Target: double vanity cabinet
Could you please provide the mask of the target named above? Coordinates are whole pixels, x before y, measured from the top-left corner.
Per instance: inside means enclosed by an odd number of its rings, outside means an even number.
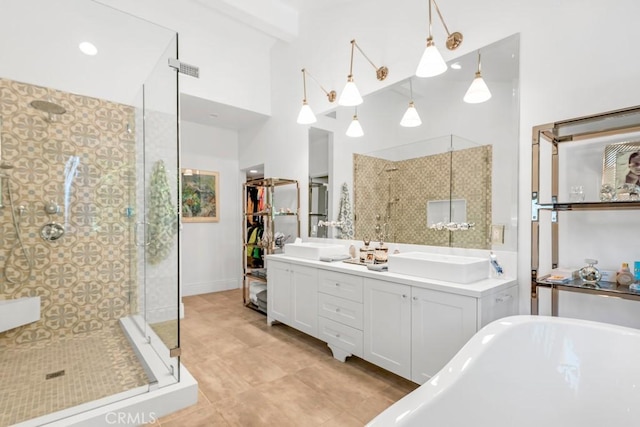
[[[333,263],[295,258],[284,255],[269,255],[267,261],[269,271],[267,320],[270,325],[278,321],[327,343],[336,359],[343,361],[349,356],[354,355],[419,384],[424,383],[444,366],[479,329],[494,320],[518,313],[518,288],[515,280],[503,279],[488,279],[465,285],[385,272],[370,271],[362,266],[339,262]]]

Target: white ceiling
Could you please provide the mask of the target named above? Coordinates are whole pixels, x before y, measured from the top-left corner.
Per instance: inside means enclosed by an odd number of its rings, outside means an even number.
[[[236,130],[245,129],[259,124],[267,120],[268,116],[262,114],[247,110],[193,96],[186,94],[180,94],[181,114],[181,120],[208,126],[213,126],[227,129]]]
[[[9,0],[3,2],[0,17],[0,76],[69,92],[135,105],[132,94],[137,94],[163,53],[173,41],[176,32],[151,22],[150,5],[179,7],[180,13],[174,13],[176,22],[203,25],[206,19],[194,19],[194,15],[225,13],[231,14],[239,26],[250,27],[274,39],[286,32],[290,38],[292,26],[284,22],[301,11],[338,6],[355,0],[211,0],[139,0],[135,2],[115,0],[101,0],[101,2],[114,7],[130,6],[129,11],[150,20],[140,19],[87,0]],[[256,125],[267,119],[265,115],[183,94],[181,98],[181,120],[230,129],[242,129]],[[421,87],[445,79],[471,79],[476,66],[474,55],[466,55],[462,59],[463,70],[452,70],[434,79],[414,79],[414,93],[417,97],[422,91]],[[510,67],[507,55],[486,49],[483,53],[483,74],[488,82]],[[81,54],[77,48],[78,42],[89,39],[99,47],[99,55],[91,57]],[[250,7],[254,4],[280,5],[271,16],[262,16]],[[395,90],[405,92],[409,89],[406,83],[395,86]],[[166,16],[158,22],[171,26]],[[508,62],[500,63],[498,58],[502,58]],[[113,76],[127,76],[115,80]]]
[[[164,52],[175,38],[175,33],[160,26],[86,0],[59,0],[55,2],[43,0],[4,0],[0,17],[0,76],[6,78],[74,93],[134,105],[134,98]],[[91,41],[100,50],[97,56],[86,56],[79,51],[78,44],[82,41]]]

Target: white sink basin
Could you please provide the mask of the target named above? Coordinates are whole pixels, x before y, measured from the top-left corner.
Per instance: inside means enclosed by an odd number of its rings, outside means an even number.
[[[302,243],[295,243],[285,244],[284,249],[284,253],[289,256],[294,257],[307,259],[318,260],[322,257],[330,256],[340,254],[348,254],[348,249],[342,245],[325,243],[309,242],[304,242]]]
[[[390,272],[415,276],[427,279],[433,279],[465,284],[474,282],[488,278],[489,274],[489,260],[484,258],[415,252],[407,252],[409,253],[391,254],[388,257],[388,271]]]
[[[36,297],[29,297],[6,300],[0,300],[0,333],[20,326],[40,320],[40,296]]]

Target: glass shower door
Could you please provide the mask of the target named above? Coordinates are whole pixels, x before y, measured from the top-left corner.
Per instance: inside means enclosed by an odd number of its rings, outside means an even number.
[[[146,338],[175,380],[179,380],[179,306],[180,302],[178,268],[179,251],[178,184],[179,157],[178,142],[178,81],[177,70],[169,66],[169,59],[177,59],[177,38],[174,36],[144,84],[142,92],[142,113],[136,122],[142,135],[137,148],[137,209],[140,214],[136,217],[137,287],[139,295],[139,312],[145,320],[142,328]]]

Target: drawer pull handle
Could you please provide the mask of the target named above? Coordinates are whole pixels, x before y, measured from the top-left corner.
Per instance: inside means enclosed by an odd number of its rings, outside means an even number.
[[[512,299],[512,295],[508,294],[507,294],[497,297],[496,297],[495,301],[496,303],[500,303],[508,301]]]
[[[337,313],[341,312],[340,311],[340,308],[336,308],[335,311]]]
[[[341,285],[339,283],[335,283],[335,286],[338,287]]]
[[[336,334],[335,337],[336,338],[340,338],[340,334]]]
[[[406,294],[402,294],[402,298],[405,299],[407,298],[407,295]]]
[[[417,301],[418,299],[417,295],[416,297],[415,295],[413,298],[414,301]]]

